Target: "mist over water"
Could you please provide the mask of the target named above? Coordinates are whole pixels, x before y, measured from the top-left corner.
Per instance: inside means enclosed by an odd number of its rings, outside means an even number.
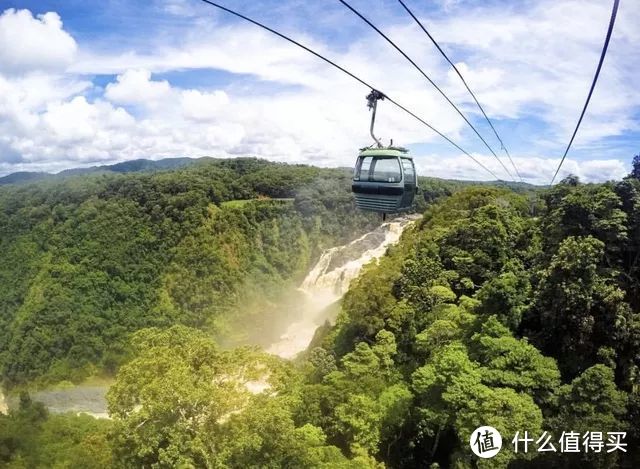
[[[48,410],[53,413],[63,413],[67,412],[82,413],[90,415],[96,418],[109,418],[106,399],[107,385],[92,385],[83,384],[60,389],[51,389],[34,392],[30,396],[33,401],[37,401],[43,403]],[[13,396],[8,399],[8,408],[19,408],[19,400],[18,396]]]
[[[301,309],[301,318],[290,324],[278,340],[267,348],[267,352],[286,358],[292,358],[307,348],[312,339],[317,328],[327,321],[333,321],[331,305],[341,299],[348,289],[351,281],[358,276],[363,266],[380,257],[386,252],[387,247],[398,242],[404,229],[420,216],[403,216],[386,223],[357,239],[343,246],[335,247],[326,250],[298,288],[303,294]]]

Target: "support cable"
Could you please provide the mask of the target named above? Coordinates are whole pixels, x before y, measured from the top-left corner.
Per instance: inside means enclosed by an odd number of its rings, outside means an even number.
[[[449,98],[439,86],[398,46],[377,27],[357,10],[344,0],[337,0],[359,17],[363,21],[373,29],[391,45],[408,61],[415,67],[458,113],[475,133],[511,178],[515,181],[512,174],[500,159],[495,152],[481,135],[475,127],[460,110]]]
[[[346,69],[315,51],[295,40],[259,22],[210,0],[200,0],[203,2],[251,23],[291,43],[301,48],[341,71],[368,88],[375,91],[382,93],[388,101],[426,126],[468,157],[499,181],[503,181],[496,174],[465,150],[448,137],[411,111],[399,103],[369,84],[365,81]]]
[[[549,185],[551,186],[555,180],[563,164],[580,126],[593,93],[605,58],[612,33],[616,18],[617,12],[619,5],[619,0],[614,0],[609,26],[595,75],[592,82],[590,90],[580,116],[574,131],[566,149],[560,162]]]
[[[484,110],[476,96],[470,88],[466,81],[457,67],[450,59],[435,39],[429,32],[423,24],[414,14],[411,10],[405,3],[403,0],[397,0],[428,37],[456,73],[473,99],[491,128],[507,156],[517,175],[521,182],[523,182],[522,176],[520,175],[519,171],[505,145],[498,133],[493,124]]]

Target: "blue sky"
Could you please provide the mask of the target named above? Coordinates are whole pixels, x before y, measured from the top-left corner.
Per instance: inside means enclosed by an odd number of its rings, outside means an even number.
[[[330,166],[351,166],[357,149],[370,143],[365,88],[290,44],[196,0],[106,1],[98,3],[72,0],[0,2],[0,175],[20,170],[52,171],[140,158],[256,155],[274,160]],[[572,132],[593,76],[610,14],[611,2],[599,0],[535,0],[519,1],[441,0],[432,2],[406,1],[459,67],[486,110],[526,181],[547,184]],[[337,61],[411,109],[455,141],[502,178],[510,177],[455,111],[400,55],[336,0],[310,2],[301,0],[279,1],[218,0],[223,3],[292,36]],[[573,172],[589,182],[622,177],[628,170],[632,156],[640,151],[640,98],[634,84],[640,72],[639,39],[640,8],[624,1],[596,92],[561,176]],[[351,2],[410,54],[466,114],[514,174],[493,133],[457,77],[396,0],[355,0]],[[479,166],[421,125],[384,102],[379,107],[378,135],[411,148],[421,174],[468,179],[492,179]]]

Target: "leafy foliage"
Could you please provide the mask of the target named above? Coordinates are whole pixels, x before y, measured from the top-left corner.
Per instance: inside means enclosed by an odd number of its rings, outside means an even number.
[[[76,416],[72,414],[50,415],[40,403],[32,402],[25,393],[21,398],[20,406],[6,415],[0,415],[0,466],[10,468],[47,468],[64,469],[69,468],[100,469],[114,465],[108,435],[111,425],[109,421],[95,419],[86,415]]]
[[[636,179],[640,179],[640,154],[634,156],[632,164],[632,170],[629,176]]]
[[[637,467],[640,462],[640,372],[640,180],[631,177],[616,183],[585,185],[573,176],[536,197],[524,188],[452,185],[422,179],[429,205],[423,218],[379,262],[368,265],[344,297],[336,323],[314,339],[314,348],[297,362],[286,362],[252,348],[220,348],[213,336],[230,335],[234,314],[263,328],[264,310],[255,305],[302,274],[319,250],[349,236],[356,224],[363,229],[374,221],[354,215],[347,190],[348,174],[269,164],[256,160],[227,160],[163,174],[94,178],[75,186],[73,179],[42,192],[40,186],[0,190],[0,217],[5,264],[0,273],[12,289],[0,292],[3,322],[10,333],[2,335],[4,373],[11,384],[43,375],[60,377],[91,372],[90,366],[123,363],[108,396],[113,423],[97,424],[87,420],[71,432],[72,416],[47,416],[43,409],[30,403],[0,419],[0,456],[8,464],[38,467],[44,454],[66,467],[63,452],[74,458],[95,445],[104,467],[354,467]],[[546,430],[557,440],[564,431],[628,431],[628,453],[542,454],[512,451],[511,438],[526,431],[537,438]],[[479,425],[492,425],[503,435],[503,450],[492,460],[477,460],[467,443]],[[64,430],[59,445],[45,444],[52,437],[48,425]]]
[[[270,163],[255,159],[205,161],[168,172],[89,175],[20,186],[0,187],[0,312],[0,366],[5,385],[12,386],[30,382],[78,381],[101,370],[112,373],[128,356],[129,334],[146,327],[165,327],[178,323],[206,329],[230,339],[243,340],[249,332],[241,324],[267,323],[275,316],[264,310],[265,298],[275,305],[281,292],[298,280],[322,249],[345,241],[375,226],[375,217],[356,212],[349,190],[349,172]]]
[[[426,467],[435,463],[445,467],[487,467],[525,464],[572,467],[585,461],[559,455],[534,458],[536,453],[513,452],[508,442],[517,433],[541,436],[543,431],[551,431],[557,440],[563,431],[624,431],[633,427],[631,412],[624,411],[628,397],[634,403],[638,388],[638,344],[637,281],[628,270],[636,268],[637,242],[628,236],[637,229],[637,187],[628,179],[616,185],[585,186],[571,179],[543,194],[543,203],[532,212],[530,199],[506,191],[488,187],[463,189],[429,208],[419,226],[405,235],[401,244],[359,278],[344,298],[343,310],[335,328],[324,338],[324,354],[348,363],[353,355],[364,357],[380,332],[391,331],[395,338],[394,368],[399,373],[390,381],[368,377],[365,396],[355,384],[360,378],[351,378],[348,383],[328,379],[336,372],[324,376],[321,392],[315,383],[308,392],[310,404],[325,396],[309,416],[319,427],[335,432],[337,445],[355,437],[339,433],[343,427],[365,429],[371,439],[361,443],[367,452],[392,467]],[[413,395],[397,426],[400,439],[378,438],[383,428],[375,402],[392,386],[405,388]],[[472,431],[481,424],[497,427],[505,439],[502,452],[490,461],[476,460],[467,445]],[[586,461],[594,467],[632,466],[638,454],[588,456]],[[354,416],[349,420],[330,411],[346,401]]]

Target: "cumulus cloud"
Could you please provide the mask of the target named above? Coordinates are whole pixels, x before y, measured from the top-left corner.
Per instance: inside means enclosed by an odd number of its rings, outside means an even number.
[[[183,114],[186,119],[198,121],[207,121],[214,120],[220,115],[220,111],[227,106],[230,102],[228,94],[221,90],[217,90],[212,93],[204,93],[197,90],[191,89],[182,92],[181,101]]]
[[[168,94],[170,90],[170,85],[166,80],[160,81],[152,81],[151,74],[148,70],[141,69],[139,70],[128,70],[124,73],[117,76],[117,82],[108,84],[105,91],[105,97],[114,103],[123,104],[142,104],[150,106],[154,106],[157,102]]]
[[[54,12],[50,12],[34,17],[29,10],[7,9],[0,16],[0,73],[7,74],[16,74],[37,71],[62,71],[73,62],[77,49],[77,45],[73,37],[64,30],[60,16]]]
[[[442,157],[434,155],[423,155],[416,158],[417,169],[420,174],[444,178],[452,178],[466,180],[492,180],[491,176],[486,173],[478,173],[478,168],[473,161],[463,155],[448,157]],[[629,171],[622,161],[613,159],[602,160],[598,159],[583,161],[567,158],[564,163],[557,177],[557,182],[571,174],[579,177],[582,182],[600,182],[610,180],[618,180],[627,175]],[[547,158],[531,156],[513,158],[524,181],[534,184],[545,185],[549,183],[560,160],[559,158]],[[498,174],[505,174],[500,172],[500,166],[492,156],[475,154],[476,158],[487,167]]]
[[[43,117],[45,125],[62,141],[67,142],[72,142],[91,139],[95,133],[95,129],[91,122],[95,120],[97,112],[96,108],[88,103],[85,98],[81,96],[77,96],[67,103],[55,103],[50,105]]]
[[[65,143],[94,142],[96,137],[102,132],[113,130],[125,131],[135,124],[134,118],[121,108],[114,108],[111,104],[103,102],[89,103],[84,96],[76,96],[70,101],[51,104],[42,116],[45,128],[55,136],[58,142]]]
[[[364,87],[308,54],[260,30],[243,24],[190,20],[182,0],[154,0],[159,8],[188,23],[183,34],[171,39],[149,37],[145,49],[116,43],[110,48],[81,44],[80,51],[55,12],[35,17],[28,11],[7,10],[0,19],[0,126],[0,160],[0,174],[19,169],[61,169],[75,165],[138,158],[205,155],[222,156],[255,155],[282,161],[351,166],[358,148],[370,143]],[[547,184],[570,134],[589,85],[602,41],[609,7],[596,0],[536,0],[517,10],[490,6],[458,9],[458,2],[445,1],[447,9],[455,14],[431,15],[424,21],[452,56],[509,144],[516,138],[504,129],[511,129],[527,141],[511,152],[523,176],[530,182]],[[368,31],[339,48],[295,30],[292,35],[337,61],[410,108],[460,144],[495,173],[506,178],[504,171],[444,100],[397,54]],[[628,7],[621,15],[599,86],[574,148],[601,143],[603,138],[636,130],[640,98],[633,85],[640,60],[638,48],[640,12]],[[464,110],[478,118],[478,111],[459,81],[419,30],[404,17],[399,20],[392,17],[373,18],[429,73]],[[376,133],[386,141],[423,148],[441,142],[441,138],[385,101],[380,104]],[[421,174],[468,179],[491,179],[465,155],[444,156],[424,151],[415,156]],[[570,171],[589,181],[616,178],[626,174],[624,162],[607,156],[567,159],[561,177]],[[158,73],[186,70],[203,71],[219,70],[250,77],[248,84],[225,86],[179,86],[171,79],[158,79]],[[30,39],[32,30],[47,40],[46,57],[38,56]],[[117,75],[103,88],[94,86],[87,78],[99,74]],[[6,43],[4,22],[14,28],[13,42],[24,43],[23,50]],[[479,123],[486,137],[492,134]]]

